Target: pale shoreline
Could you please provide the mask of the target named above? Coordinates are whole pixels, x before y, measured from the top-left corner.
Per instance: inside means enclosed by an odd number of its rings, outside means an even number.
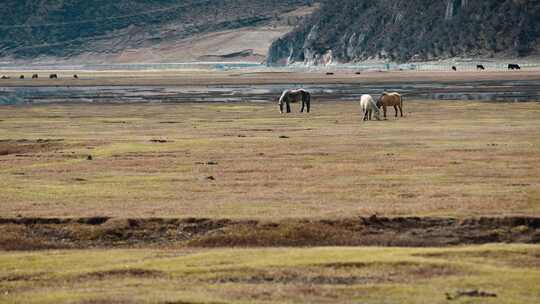
[[[0,79],[0,87],[29,86],[145,86],[160,85],[183,86],[212,85],[247,85],[295,83],[299,84],[347,84],[425,82],[466,82],[489,81],[531,81],[540,80],[540,70],[532,69],[517,71],[394,71],[383,72],[371,71],[355,74],[354,70],[340,71],[335,71],[333,75],[327,75],[322,71],[313,72],[273,71],[266,72],[245,70],[217,71],[205,70],[173,70],[139,71],[107,71],[47,70],[39,71],[40,79],[31,79],[32,71],[0,71],[0,75],[6,75],[12,79]],[[55,80],[48,79],[49,74],[58,74],[59,79]],[[73,79],[74,74],[78,75],[80,79]],[[19,79],[19,75],[24,75],[26,79]]]

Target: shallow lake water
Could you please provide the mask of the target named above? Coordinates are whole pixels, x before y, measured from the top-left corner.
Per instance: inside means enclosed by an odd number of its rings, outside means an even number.
[[[204,86],[68,86],[22,87],[0,87],[0,104],[78,103],[174,103],[197,102],[274,102],[283,90],[292,88],[301,87],[306,89],[312,93],[312,98],[326,101],[347,100],[358,100],[362,94],[370,94],[377,97],[384,91],[396,91],[402,93],[406,99],[425,100],[472,100],[517,102],[522,101],[540,101],[540,84],[535,81],[483,81],[481,82],[455,83],[406,83],[364,84],[360,85],[342,84],[284,85],[226,85]]]

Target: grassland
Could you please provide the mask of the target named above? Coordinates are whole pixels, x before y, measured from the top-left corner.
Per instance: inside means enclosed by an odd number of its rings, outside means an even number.
[[[379,121],[361,122],[358,103],[316,100],[311,114],[279,114],[275,104],[247,103],[223,104],[67,104],[0,106],[0,249],[0,303],[431,303],[537,303],[540,299],[540,249],[538,245],[500,244],[440,248],[320,247],[302,248],[298,246],[359,245],[439,246],[493,242],[517,242],[538,243],[540,207],[540,103],[490,103],[405,100],[405,117]],[[256,246],[252,248],[225,248],[229,246]],[[159,81],[150,77],[140,81]]]
[[[491,103],[406,101],[404,118],[362,123],[357,103],[316,101],[311,114],[280,115],[275,104],[200,104],[80,105],[6,106],[0,108],[0,217],[82,217],[89,216],[186,218],[197,217],[247,219],[336,218],[375,214],[390,216],[453,216],[458,217],[516,215],[539,216],[540,209],[540,103]]]
[[[219,249],[105,250],[25,252],[0,252],[0,303],[57,303],[62,302],[97,303],[358,303],[537,303],[540,298],[540,247],[533,245],[487,245],[446,249],[424,248],[325,248]]]

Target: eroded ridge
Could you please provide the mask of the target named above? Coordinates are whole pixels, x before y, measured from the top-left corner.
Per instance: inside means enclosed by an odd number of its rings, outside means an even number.
[[[0,250],[35,250],[57,248],[85,248],[186,246],[191,247],[261,247],[284,246],[447,246],[464,244],[507,243],[540,243],[540,217],[487,217],[459,219],[455,218],[421,217],[382,217],[372,216],[344,219],[321,219],[317,220],[291,219],[276,221],[190,218],[182,219],[153,218],[143,219],[127,219],[103,217],[81,218],[0,218],[0,229],[4,232],[0,236]]]

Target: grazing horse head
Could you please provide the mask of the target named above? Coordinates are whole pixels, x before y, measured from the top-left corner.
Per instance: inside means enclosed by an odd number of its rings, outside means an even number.
[[[383,92],[378,98],[376,102],[376,107],[380,109],[384,104],[383,103],[383,97],[389,94],[387,92]]]
[[[370,95],[365,94],[361,96],[360,103],[364,121],[369,120],[371,120],[372,114],[374,113],[375,118],[380,121],[380,111],[376,104],[371,95]]]

